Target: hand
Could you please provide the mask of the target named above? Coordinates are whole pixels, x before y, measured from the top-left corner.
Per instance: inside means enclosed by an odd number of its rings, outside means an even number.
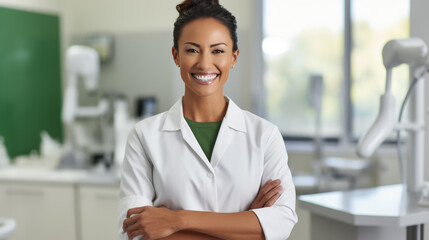
[[[280,179],[276,179],[278,180],[270,180],[265,183],[260,189],[258,194],[255,199],[252,203],[250,207],[250,209],[254,209],[272,206],[277,200],[280,196],[280,191],[282,190],[282,186],[279,184],[281,183]]]
[[[129,209],[127,213],[127,219],[125,219],[123,225],[123,229],[127,234],[129,239],[131,240],[135,237],[142,235],[144,240],[155,239],[166,237],[182,229],[179,228],[180,219],[176,211],[173,211],[165,207],[159,207],[159,208],[148,206]]]

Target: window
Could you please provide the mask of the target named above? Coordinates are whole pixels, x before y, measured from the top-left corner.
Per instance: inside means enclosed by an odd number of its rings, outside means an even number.
[[[380,95],[384,92],[386,78],[381,55],[381,51],[384,45],[388,40],[409,37],[409,0],[398,0],[394,1],[384,0],[361,0],[352,2],[351,11],[353,19],[352,26],[352,43],[353,45],[351,55],[351,85],[352,119],[352,137],[356,138],[365,133],[375,119],[378,112]],[[396,103],[397,117],[399,113],[400,104],[404,98],[409,84],[409,74],[407,65],[403,65],[393,69],[392,82],[392,92],[396,99]]]
[[[379,96],[384,92],[385,74],[381,55],[382,47],[388,40],[409,37],[409,0],[390,1],[386,0],[361,0],[357,1],[343,0],[264,0],[263,15],[263,53],[265,65],[264,80],[266,91],[266,117],[276,124],[287,139],[308,139],[313,137],[316,131],[316,116],[315,105],[311,100],[315,90],[311,81],[318,75],[323,78],[321,105],[321,132],[325,138],[354,140],[365,132],[375,119],[378,111]],[[408,85],[408,71],[405,65],[394,70],[392,84],[394,95],[399,105],[403,98]]]

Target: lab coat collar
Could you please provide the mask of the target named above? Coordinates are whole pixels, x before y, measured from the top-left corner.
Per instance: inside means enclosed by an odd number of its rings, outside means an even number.
[[[228,97],[225,97],[228,103],[228,108],[226,114],[224,118],[224,122],[231,128],[241,132],[245,132],[247,131],[245,122],[242,110]],[[185,122],[183,113],[182,98],[180,98],[170,109],[167,113],[167,116],[164,123],[162,130],[167,131],[179,131],[182,127],[182,121]]]
[[[167,114],[162,130],[165,131],[177,131],[181,129],[181,119],[185,117],[183,117],[182,104],[182,98],[180,98],[170,109],[167,113]]]
[[[229,97],[225,97],[228,103],[229,101],[227,112],[224,119],[229,127],[238,131],[245,132],[247,132],[246,126],[244,118],[243,112]]]
[[[227,111],[220,128],[216,142],[212,152],[211,161],[209,162],[201,147],[200,146],[185,119],[183,113],[182,98],[178,100],[168,112],[163,127],[163,131],[181,131],[183,138],[208,168],[208,169],[214,173],[214,169],[221,159],[232,139],[231,135],[233,131],[237,131],[246,132],[245,122],[242,110],[231,100],[229,98],[225,97],[228,103]],[[223,139],[220,142],[219,139]]]

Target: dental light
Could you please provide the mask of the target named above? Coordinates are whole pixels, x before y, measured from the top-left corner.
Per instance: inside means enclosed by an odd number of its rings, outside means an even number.
[[[87,90],[91,93],[95,92],[98,87],[99,65],[99,57],[96,51],[90,47],[82,46],[72,46],[67,50],[66,59],[67,81],[67,86],[64,93],[64,98],[62,112],[62,119],[65,124],[70,124],[74,121],[76,117],[96,117],[105,114],[108,110],[108,105],[107,101],[103,100],[99,102],[98,106],[88,107],[82,107],[78,105],[78,87],[77,82],[80,76],[83,79]]]
[[[413,131],[411,134],[411,146],[413,146],[412,152],[408,164],[407,184],[408,190],[416,192],[422,188],[423,184],[424,143],[424,87],[420,86],[416,88],[414,116],[414,123],[407,126],[401,125],[397,125],[397,118],[395,115],[395,104],[393,96],[391,93],[391,77],[393,68],[402,64],[406,64],[410,66],[410,70],[413,78],[418,79],[424,78],[425,73],[429,67],[428,51],[425,43],[420,38],[410,38],[408,39],[393,40],[386,43],[382,52],[384,65],[386,69],[386,88],[385,93],[381,96],[379,112],[376,120],[366,134],[360,140],[357,147],[357,154],[362,157],[367,158],[371,156],[375,151],[391,133],[393,129],[405,129]],[[424,84],[423,79],[420,83]]]

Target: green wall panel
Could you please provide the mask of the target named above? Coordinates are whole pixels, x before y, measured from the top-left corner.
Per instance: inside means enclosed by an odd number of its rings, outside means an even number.
[[[60,32],[60,25],[58,16],[0,7],[0,136],[4,136],[6,146],[10,157],[27,154],[32,150],[38,150],[40,143],[40,132],[45,130],[55,139],[62,140],[61,105],[62,101],[61,94]]]

